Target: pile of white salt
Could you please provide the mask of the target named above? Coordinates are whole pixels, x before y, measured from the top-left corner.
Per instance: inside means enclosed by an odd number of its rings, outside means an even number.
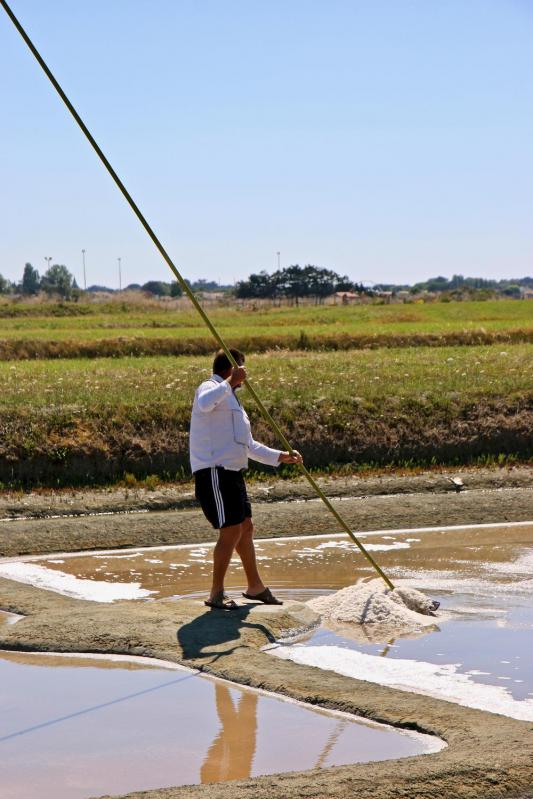
[[[342,589],[332,594],[315,598],[307,602],[309,607],[321,616],[324,622],[382,625],[400,630],[415,629],[435,623],[436,602],[415,589],[407,587],[388,588],[380,579],[367,582],[361,582]]]

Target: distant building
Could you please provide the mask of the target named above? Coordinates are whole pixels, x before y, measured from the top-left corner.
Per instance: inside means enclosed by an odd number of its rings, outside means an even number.
[[[520,289],[520,296],[522,299],[526,299],[533,300],[533,288],[526,287],[522,286]]]
[[[195,291],[196,296],[206,301],[221,301],[225,299],[226,295],[223,291]]]
[[[391,291],[376,291],[374,295],[381,299],[387,304],[390,303],[393,297],[393,292]]]
[[[360,295],[358,293],[347,291],[338,291],[333,295],[335,304],[340,301],[341,303],[346,305],[351,303],[356,302],[360,299]]]

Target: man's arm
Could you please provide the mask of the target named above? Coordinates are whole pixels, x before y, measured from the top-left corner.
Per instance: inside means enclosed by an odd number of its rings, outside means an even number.
[[[211,412],[231,391],[231,385],[225,380],[220,383],[215,383],[212,381],[207,381],[201,384],[197,391],[197,404],[200,411],[205,412]]]
[[[241,366],[239,367],[233,367],[229,376],[220,383],[213,384],[212,380],[205,381],[197,390],[197,404],[200,411],[205,412],[209,412],[213,410],[220,401],[245,380],[246,376],[246,370]]]
[[[250,433],[248,445],[248,454],[251,459],[274,467],[282,463],[294,464],[303,462],[301,455],[295,450],[291,453],[270,448],[254,440]]]
[[[280,462],[280,456],[283,455],[282,451],[271,448],[254,440],[251,434],[250,434],[248,442],[248,454],[251,459],[264,464],[272,466],[277,466]]]

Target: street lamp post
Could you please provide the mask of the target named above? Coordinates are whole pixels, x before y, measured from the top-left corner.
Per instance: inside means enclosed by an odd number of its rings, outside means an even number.
[[[87,288],[86,273],[86,269],[85,256],[86,250],[82,248],[83,273],[84,284],[84,288],[85,292]]]
[[[121,257],[118,257],[118,265],[119,285],[119,291],[123,290],[122,289],[122,283],[121,264]]]
[[[47,263],[47,268],[49,271],[50,267],[50,263],[52,259],[53,258],[49,256],[45,256],[44,258]]]
[[[280,253],[279,251],[276,253],[277,257],[277,261],[278,271],[280,271]]]

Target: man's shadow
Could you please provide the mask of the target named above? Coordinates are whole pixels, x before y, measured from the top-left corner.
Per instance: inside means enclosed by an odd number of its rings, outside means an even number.
[[[241,631],[248,629],[260,631],[270,643],[274,643],[276,639],[264,624],[245,621],[255,604],[241,605],[237,610],[229,611],[211,609],[179,628],[177,638],[185,660],[194,660],[210,658],[215,660],[231,653],[242,646]]]

